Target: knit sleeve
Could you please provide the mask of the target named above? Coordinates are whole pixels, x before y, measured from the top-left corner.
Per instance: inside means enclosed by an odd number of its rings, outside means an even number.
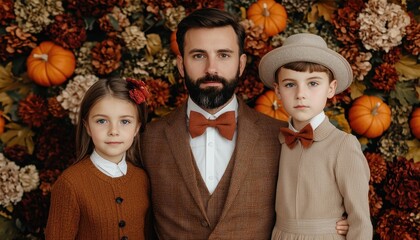
[[[46,240],[52,240],[61,239],[59,240],[76,239],[77,234],[79,222],[80,212],[74,188],[70,182],[64,177],[59,177],[59,179],[54,183],[51,194],[51,200],[48,220],[45,232]]]
[[[361,149],[360,144],[355,136],[347,134],[340,146],[337,160],[336,173],[337,183],[344,200],[344,206],[348,215],[349,229],[346,239],[356,239],[357,240],[372,239],[373,231],[370,217],[368,193],[369,189],[370,170]]]

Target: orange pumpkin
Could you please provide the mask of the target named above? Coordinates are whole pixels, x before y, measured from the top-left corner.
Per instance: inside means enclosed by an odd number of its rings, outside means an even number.
[[[170,47],[174,54],[175,53],[176,55],[180,55],[180,53],[178,45],[176,39],[177,41],[176,35],[176,31],[174,31],[171,33],[170,40]]]
[[[286,28],[287,20],[287,14],[285,8],[281,4],[277,3],[273,0],[259,0],[254,3],[248,8],[247,13],[247,18],[253,21],[256,25],[260,25],[264,28],[264,32],[269,36],[275,35],[281,32]]]
[[[268,90],[256,100],[255,106],[254,109],[262,113],[272,117],[280,120],[287,121],[289,117],[288,113],[285,110],[282,106],[282,102],[277,97],[274,91],[272,90]]]
[[[411,116],[411,118],[409,124],[411,130],[413,135],[418,139],[420,139],[420,107],[417,107],[413,112]]]
[[[350,127],[358,134],[362,135],[368,138],[375,138],[381,136],[389,127],[391,123],[391,111],[388,105],[379,98],[374,96],[363,95],[355,100],[349,110],[349,115],[348,113]]]
[[[29,77],[36,83],[42,86],[49,87],[53,85],[59,85],[63,83],[73,74],[76,64],[76,60],[74,55],[72,51],[66,49],[49,41],[43,41],[40,45],[33,49],[30,55],[27,59],[27,72]]]

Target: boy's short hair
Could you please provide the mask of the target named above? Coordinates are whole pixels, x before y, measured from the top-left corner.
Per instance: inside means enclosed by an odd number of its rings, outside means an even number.
[[[337,81],[337,87],[335,93],[339,93],[347,89],[351,85],[353,78],[352,68],[346,59],[338,53],[328,48],[326,42],[318,35],[307,33],[298,33],[290,36],[286,39],[281,47],[275,49],[264,55],[259,64],[259,72],[260,78],[267,87],[274,88],[273,84],[277,75],[276,74],[277,70],[286,64],[293,62],[310,62],[322,65],[328,68],[332,72],[334,77]]]
[[[332,82],[335,78],[331,70],[324,66],[320,64],[316,63],[300,61],[296,61],[298,62],[291,62],[279,67],[276,71],[275,74],[275,82],[279,81],[278,80],[278,76],[281,68],[282,69],[283,68],[299,72],[304,72],[309,71],[310,73],[315,72],[323,72],[327,74],[329,82]]]

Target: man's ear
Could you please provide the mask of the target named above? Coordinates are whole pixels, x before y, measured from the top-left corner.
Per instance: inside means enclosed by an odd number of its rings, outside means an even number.
[[[244,70],[246,66],[247,61],[247,57],[246,54],[242,54],[240,57],[239,62],[239,70],[240,70],[239,74],[240,72],[239,76],[242,76]]]
[[[181,55],[177,55],[177,67],[179,72],[182,77],[184,77],[184,73],[185,75],[184,71],[183,58]]]

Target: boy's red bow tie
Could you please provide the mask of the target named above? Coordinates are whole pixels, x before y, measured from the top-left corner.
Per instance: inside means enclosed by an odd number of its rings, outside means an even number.
[[[281,128],[280,131],[284,134],[286,143],[290,149],[294,148],[294,147],[299,139],[304,148],[310,147],[313,142],[313,130],[310,124],[308,124],[298,132],[295,132],[286,127]]]

